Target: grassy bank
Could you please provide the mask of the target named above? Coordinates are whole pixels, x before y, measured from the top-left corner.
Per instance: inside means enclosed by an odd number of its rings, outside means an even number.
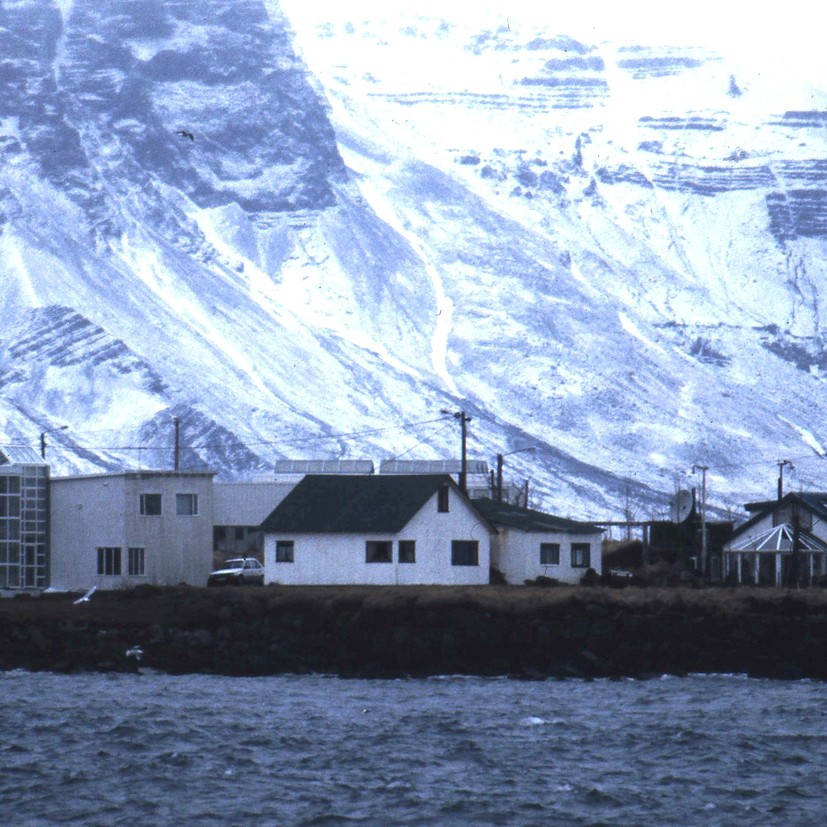
[[[773,589],[647,589],[487,587],[272,587],[239,589],[143,588],[127,592],[97,592],[88,603],[74,605],[74,594],[0,600],[0,669],[114,670],[149,667],[171,672],[214,672],[228,674],[271,674],[314,671],[345,675],[386,676],[456,673],[534,677],[611,677],[702,672],[736,672],[762,676],[827,678],[827,593],[818,589],[792,593]],[[137,645],[144,652],[140,663],[126,651]]]

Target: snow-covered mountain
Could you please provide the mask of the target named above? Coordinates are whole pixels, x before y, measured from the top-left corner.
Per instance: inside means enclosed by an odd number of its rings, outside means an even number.
[[[470,413],[469,453],[489,460],[506,453],[506,474],[527,479],[545,507],[592,518],[616,517],[630,498],[641,517],[658,513],[693,465],[709,466],[710,503],[725,506],[772,494],[778,459],[793,459],[790,485],[826,487],[822,467],[827,360],[821,292],[827,280],[827,94],[803,84],[774,83],[763,73],[703,47],[584,40],[550,26],[429,17],[309,22],[275,0],[18,0],[0,5],[0,254],[4,315],[0,338],[0,429],[4,441],[34,445],[45,430],[55,472],[171,465],[174,417],[180,419],[184,466],[215,466],[225,478],[267,473],[274,458],[435,458],[458,455],[459,425],[440,409]]]

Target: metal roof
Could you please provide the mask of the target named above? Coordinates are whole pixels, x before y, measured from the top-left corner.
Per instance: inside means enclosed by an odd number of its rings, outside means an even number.
[[[374,464],[372,460],[292,460],[285,459],[274,462],[274,473],[280,474],[374,474]]]
[[[44,465],[48,464],[35,449],[25,446],[8,446],[4,445],[0,447],[0,465],[9,464],[32,465]]]
[[[757,535],[739,538],[736,542],[728,544],[727,550],[737,552],[758,552],[791,553],[793,548],[794,529],[788,524],[784,523],[773,527]],[[827,543],[807,531],[799,530],[799,550],[806,551],[827,552]]]
[[[403,460],[393,459],[380,462],[380,474],[459,474],[462,469],[462,463],[460,459],[441,460]],[[467,460],[466,469],[468,474],[488,474],[487,462],[483,460]]]

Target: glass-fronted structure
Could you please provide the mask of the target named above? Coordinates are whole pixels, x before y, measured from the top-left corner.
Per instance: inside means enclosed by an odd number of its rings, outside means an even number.
[[[32,448],[20,447],[0,447],[0,589],[33,589],[44,588],[48,585],[49,571],[49,467]]]

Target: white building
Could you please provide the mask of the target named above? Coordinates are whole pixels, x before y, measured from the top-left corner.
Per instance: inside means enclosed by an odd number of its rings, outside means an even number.
[[[48,495],[49,466],[32,448],[18,446],[5,446],[0,449],[0,589],[38,589],[47,586],[49,574],[49,499]]]
[[[136,471],[57,478],[51,480],[51,529],[52,545],[50,586],[58,590],[86,590],[93,585],[105,589],[129,588],[142,583],[167,586],[183,583],[203,587],[212,566],[213,514],[213,473],[186,471]]]
[[[491,526],[448,475],[341,476],[311,475],[305,477],[261,525],[265,535],[265,582],[295,585],[350,584],[391,585],[433,584],[458,585],[480,585],[489,583]]]
[[[602,529],[591,524],[558,517],[507,503],[486,499],[473,500],[477,508],[499,531],[492,541],[492,566],[501,572],[509,584],[521,584],[542,576],[566,583],[579,583],[584,574],[591,568],[599,575],[602,571]]]
[[[779,500],[748,504],[747,509],[753,512],[753,516],[737,528],[729,542],[723,547],[724,577],[739,583],[782,586],[811,584],[827,573],[827,493],[813,492],[793,492]]]
[[[213,551],[217,562],[225,560],[232,556],[253,556],[262,561],[264,537],[261,527],[262,522],[295,486],[301,480],[301,476],[292,481],[284,482],[270,480],[238,482],[216,482],[214,486]]]

